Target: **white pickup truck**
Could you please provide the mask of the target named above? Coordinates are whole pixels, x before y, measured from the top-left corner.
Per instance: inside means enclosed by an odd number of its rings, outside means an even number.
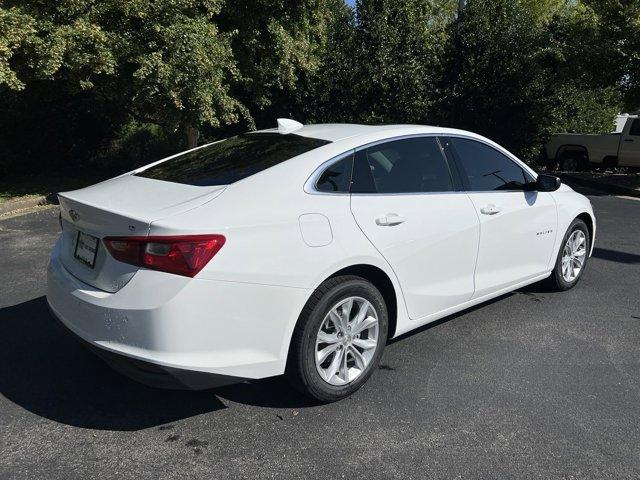
[[[570,171],[586,169],[592,166],[612,167],[619,166],[640,168],[640,118],[636,116],[628,116],[621,132],[603,135],[583,134],[554,134],[546,145],[546,155],[548,160],[553,163],[557,163],[562,170]]]

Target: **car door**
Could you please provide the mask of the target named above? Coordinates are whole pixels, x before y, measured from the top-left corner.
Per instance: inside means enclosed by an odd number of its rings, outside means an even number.
[[[619,149],[619,155],[620,165],[627,166],[633,166],[640,167],[640,118],[626,121],[625,128],[621,136],[621,143]]]
[[[415,320],[470,300],[474,291],[473,277],[479,239],[479,222],[472,203],[461,187],[457,173],[450,168],[436,136],[420,136],[388,141],[357,150],[354,162],[351,203],[352,213],[360,229],[390,264],[398,278],[410,317]]]
[[[557,212],[555,200],[550,193],[531,191],[526,185],[533,181],[533,177],[512,159],[489,144],[471,138],[451,137],[443,141],[445,150],[455,158],[468,194],[480,220],[480,240],[475,277],[475,298],[481,297],[547,272],[556,236]]]

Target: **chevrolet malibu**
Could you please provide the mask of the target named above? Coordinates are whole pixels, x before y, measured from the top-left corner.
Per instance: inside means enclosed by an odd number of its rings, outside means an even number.
[[[156,387],[197,389],[285,374],[300,391],[320,401],[336,401],[356,391],[374,371],[387,341],[433,321],[545,278],[555,290],[568,290],[580,280],[593,247],[596,224],[590,201],[552,176],[538,174],[498,144],[468,131],[423,126],[305,125],[280,118],[277,128],[244,134],[181,153],[87,188],[59,194],[62,232],[48,263],[48,302],[56,317],[119,372]]]

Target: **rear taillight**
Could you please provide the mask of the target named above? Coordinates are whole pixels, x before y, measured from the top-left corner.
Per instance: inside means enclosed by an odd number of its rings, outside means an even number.
[[[116,260],[126,263],[174,274],[193,277],[209,262],[222,247],[226,240],[223,235],[214,234],[210,235],[168,236],[144,237],[106,237],[102,240],[110,253]]]

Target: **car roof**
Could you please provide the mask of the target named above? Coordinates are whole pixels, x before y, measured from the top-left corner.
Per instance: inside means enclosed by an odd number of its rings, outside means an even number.
[[[515,161],[532,175],[538,175],[529,166],[503,147],[489,139],[473,132],[445,127],[409,124],[370,125],[354,124],[336,124],[314,124],[304,125],[282,132],[277,128],[262,130],[252,133],[272,133],[291,134],[318,139],[327,140],[329,144],[314,150],[315,153],[335,146],[336,154],[343,152],[350,148],[356,148],[361,145],[407,135],[422,135],[459,136],[478,140],[495,148]]]
[[[337,123],[332,124],[310,124],[291,131],[289,133],[306,137],[315,138],[333,142],[369,134],[398,131],[409,128],[413,129],[418,127],[426,131],[424,133],[441,133],[445,130],[450,130],[438,127],[413,125],[372,125]],[[254,133],[279,133],[278,127],[270,129],[260,130]]]

